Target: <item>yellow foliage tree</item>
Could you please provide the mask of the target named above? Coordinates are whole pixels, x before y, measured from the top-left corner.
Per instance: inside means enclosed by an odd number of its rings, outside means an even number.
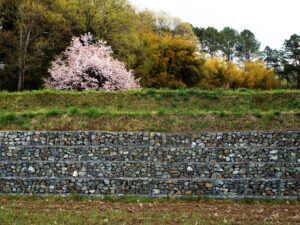
[[[196,53],[196,46],[191,41],[182,39],[181,37],[170,34],[159,35],[155,33],[144,34],[144,45],[146,54],[142,64],[136,69],[136,73],[137,77],[141,78],[141,83],[143,87],[160,88],[172,88],[172,89],[198,86],[203,77],[202,68],[204,63],[204,59],[199,58]]]
[[[239,66],[237,64],[224,60],[226,59],[220,60],[216,58],[211,58],[213,59],[207,61],[204,66],[204,72],[206,76],[206,79],[203,79],[200,84],[200,87],[204,89],[225,88],[235,89],[237,88],[260,89],[266,90],[267,89],[277,89],[281,86],[278,78],[273,69],[267,68],[264,62],[260,61],[250,62],[246,62]]]
[[[234,89],[239,87],[242,82],[243,78],[242,77],[242,72],[240,68],[235,64],[231,62],[224,60],[220,60],[216,58],[212,58],[205,63],[204,70],[206,75],[206,79],[203,79],[200,85],[200,87],[205,89],[224,88],[229,88]]]
[[[251,89],[276,89],[280,88],[280,82],[277,75],[275,73],[273,69],[271,69],[267,68],[265,63],[262,61],[258,60],[254,62],[245,62],[243,65],[243,81],[241,85],[242,86]]]

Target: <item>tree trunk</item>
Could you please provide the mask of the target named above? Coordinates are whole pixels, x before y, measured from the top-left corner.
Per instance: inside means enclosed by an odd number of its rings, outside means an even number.
[[[23,75],[22,77],[23,70],[21,64],[20,66],[20,61],[19,59],[19,63],[18,76],[18,85],[17,89],[18,91],[22,91]]]
[[[22,57],[23,51],[23,18],[21,14],[21,17],[20,28],[19,32],[20,32],[19,44],[18,55],[18,84],[17,89],[18,91],[22,91],[23,81],[23,75],[24,71],[23,66],[23,55]]]
[[[297,75],[297,88],[300,89],[300,62],[299,58],[300,56],[298,56],[297,58],[296,56],[296,61]]]
[[[28,46],[29,44],[32,27],[32,22],[29,26],[27,32],[24,28],[23,21],[23,17],[21,12],[20,26],[19,30],[20,34],[19,44],[18,57],[18,85],[17,89],[18,91],[22,91],[24,88],[25,68],[26,62],[26,58]],[[24,36],[26,35],[26,40],[24,40]]]
[[[231,58],[229,53],[228,55],[227,53],[226,59],[227,57],[227,61],[231,61],[230,58]]]
[[[31,32],[32,28],[32,24],[31,24],[28,29],[27,34],[25,45],[24,48],[23,61],[22,65],[23,63],[22,79],[22,91],[24,88],[24,83],[25,83],[24,81],[25,77],[26,61],[26,57],[29,43],[30,39]]]

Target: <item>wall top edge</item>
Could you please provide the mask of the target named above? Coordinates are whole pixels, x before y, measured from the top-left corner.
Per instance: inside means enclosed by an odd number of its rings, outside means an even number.
[[[197,132],[198,131],[192,132],[178,132],[174,133],[170,132],[148,131],[115,131],[95,130],[73,130],[67,131],[47,130],[29,130],[25,131],[19,130],[4,131],[0,130],[0,133],[38,133],[36,132],[43,133],[95,133],[101,133],[122,134],[129,134],[127,133],[138,134],[150,133],[159,134],[172,134],[176,135],[185,134],[232,134],[237,133],[241,134],[262,133],[300,133],[300,128],[299,130],[295,129],[297,130],[259,130],[239,131],[206,131],[208,132],[203,131]]]

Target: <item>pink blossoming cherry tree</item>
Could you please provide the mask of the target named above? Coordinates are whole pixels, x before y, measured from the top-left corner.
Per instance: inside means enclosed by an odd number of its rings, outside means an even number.
[[[90,34],[86,34],[80,37],[75,37],[72,39],[71,46],[66,49],[51,65],[49,70],[51,77],[45,80],[45,87],[57,90],[80,90],[78,91],[87,90],[117,90],[136,89],[140,88],[139,81],[135,79],[131,71],[127,71],[124,63],[112,58],[112,51],[110,47],[105,45],[107,44],[101,40],[93,44],[94,37]]]

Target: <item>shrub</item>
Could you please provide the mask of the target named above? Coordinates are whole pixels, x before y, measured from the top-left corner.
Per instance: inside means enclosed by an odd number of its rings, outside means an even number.
[[[94,40],[92,34],[86,34],[79,38],[75,37],[72,39],[71,46],[67,48],[65,52],[60,55],[57,60],[53,62],[49,70],[51,77],[45,80],[45,86],[57,90],[97,90],[101,89],[106,90],[114,90],[137,89],[140,87],[138,82],[134,77],[131,71],[127,71],[124,63],[114,59],[111,57],[112,51],[110,47],[106,46],[106,42],[100,41],[93,44]]]

